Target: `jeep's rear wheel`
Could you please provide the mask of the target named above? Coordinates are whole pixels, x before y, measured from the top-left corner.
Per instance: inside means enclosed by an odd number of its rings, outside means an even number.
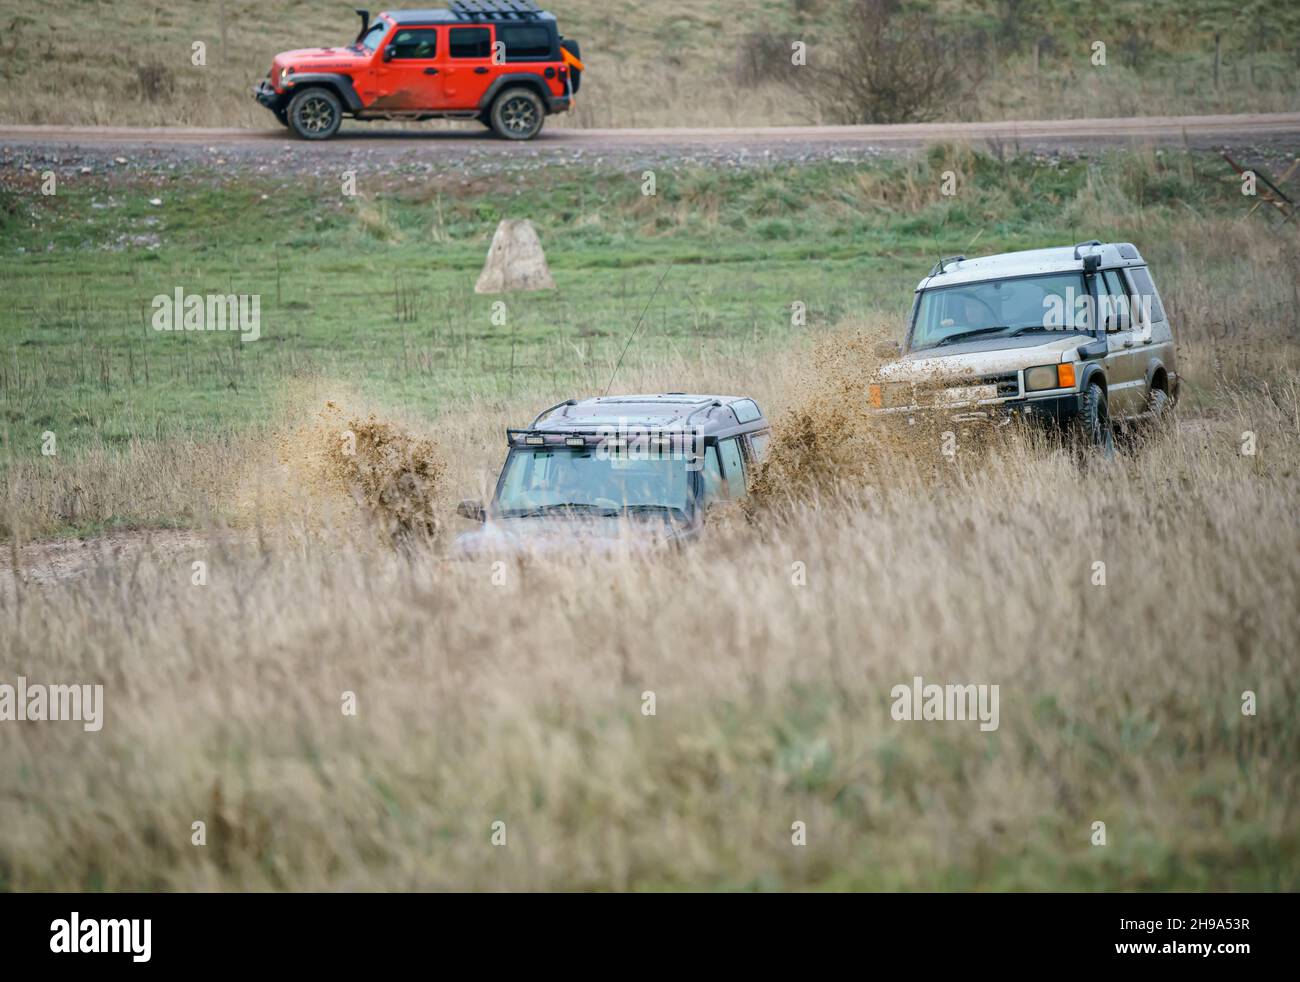
[[[322,140],[334,136],[342,122],[342,107],[337,97],[326,88],[310,88],[297,93],[290,102],[287,113],[290,127],[299,137],[309,140]]]
[[[527,140],[535,136],[542,128],[545,112],[541,99],[533,90],[521,87],[508,89],[499,96],[493,104],[490,116],[492,129],[501,137],[514,140]]]
[[[1114,437],[1112,421],[1109,416],[1107,395],[1104,389],[1096,382],[1092,382],[1088,386],[1083,395],[1079,419],[1081,434],[1085,442],[1099,450],[1104,457],[1108,458],[1114,455]]]

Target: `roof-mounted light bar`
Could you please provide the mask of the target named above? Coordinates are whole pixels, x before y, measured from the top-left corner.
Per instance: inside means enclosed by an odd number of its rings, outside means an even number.
[[[610,449],[634,446],[671,449],[675,445],[693,444],[699,439],[699,435],[686,430],[667,433],[611,433],[603,429],[594,429],[577,432],[570,430],[549,430],[541,431],[533,429],[507,428],[507,443],[512,446],[541,446],[581,448],[588,447],[604,447]]]

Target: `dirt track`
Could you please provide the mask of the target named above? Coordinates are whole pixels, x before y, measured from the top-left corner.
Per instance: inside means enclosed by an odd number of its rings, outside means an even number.
[[[1040,145],[1101,145],[1132,142],[1189,143],[1202,146],[1266,139],[1291,139],[1300,145],[1300,113],[1230,115],[853,126],[810,126],[722,129],[548,129],[530,146],[576,148],[591,150],[638,147],[743,145],[757,150],[790,144],[854,146],[868,145],[919,146],[939,141],[1000,141],[1030,148]],[[295,141],[276,126],[264,130],[37,126],[0,126],[0,143],[162,145],[187,144],[235,144]],[[480,127],[401,129],[389,123],[347,123],[340,137],[312,149],[382,141],[410,145],[491,145],[507,152],[519,150],[518,146],[494,140]]]
[[[0,126],[0,146],[136,147],[197,146],[271,146],[285,144],[323,153],[357,147],[405,149],[421,147],[501,153],[586,152],[712,148],[763,153],[780,151],[918,147],[944,140],[1002,144],[1012,150],[1041,150],[1113,146],[1134,143],[1188,144],[1200,148],[1262,143],[1300,148],[1300,113],[1259,113],[1230,116],[1166,116],[1111,118],[1107,120],[1041,120],[998,122],[940,122],[886,126],[775,126],[728,129],[580,130],[554,126],[528,145],[502,142],[477,126],[454,129],[437,125],[403,129],[390,124],[345,124],[342,134],[327,143],[306,144],[274,126],[264,130],[202,129],[137,129],[102,126]]]

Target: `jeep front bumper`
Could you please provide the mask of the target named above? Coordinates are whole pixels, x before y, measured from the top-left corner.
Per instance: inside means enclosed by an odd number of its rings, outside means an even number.
[[[280,109],[284,96],[276,91],[268,79],[264,78],[253,90],[253,96],[263,106],[273,111]]]

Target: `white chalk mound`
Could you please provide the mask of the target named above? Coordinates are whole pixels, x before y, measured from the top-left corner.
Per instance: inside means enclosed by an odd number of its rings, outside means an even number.
[[[476,284],[475,293],[490,294],[515,291],[531,291],[555,288],[538,236],[530,221],[523,219],[508,219],[500,222],[495,233],[481,274]]]

